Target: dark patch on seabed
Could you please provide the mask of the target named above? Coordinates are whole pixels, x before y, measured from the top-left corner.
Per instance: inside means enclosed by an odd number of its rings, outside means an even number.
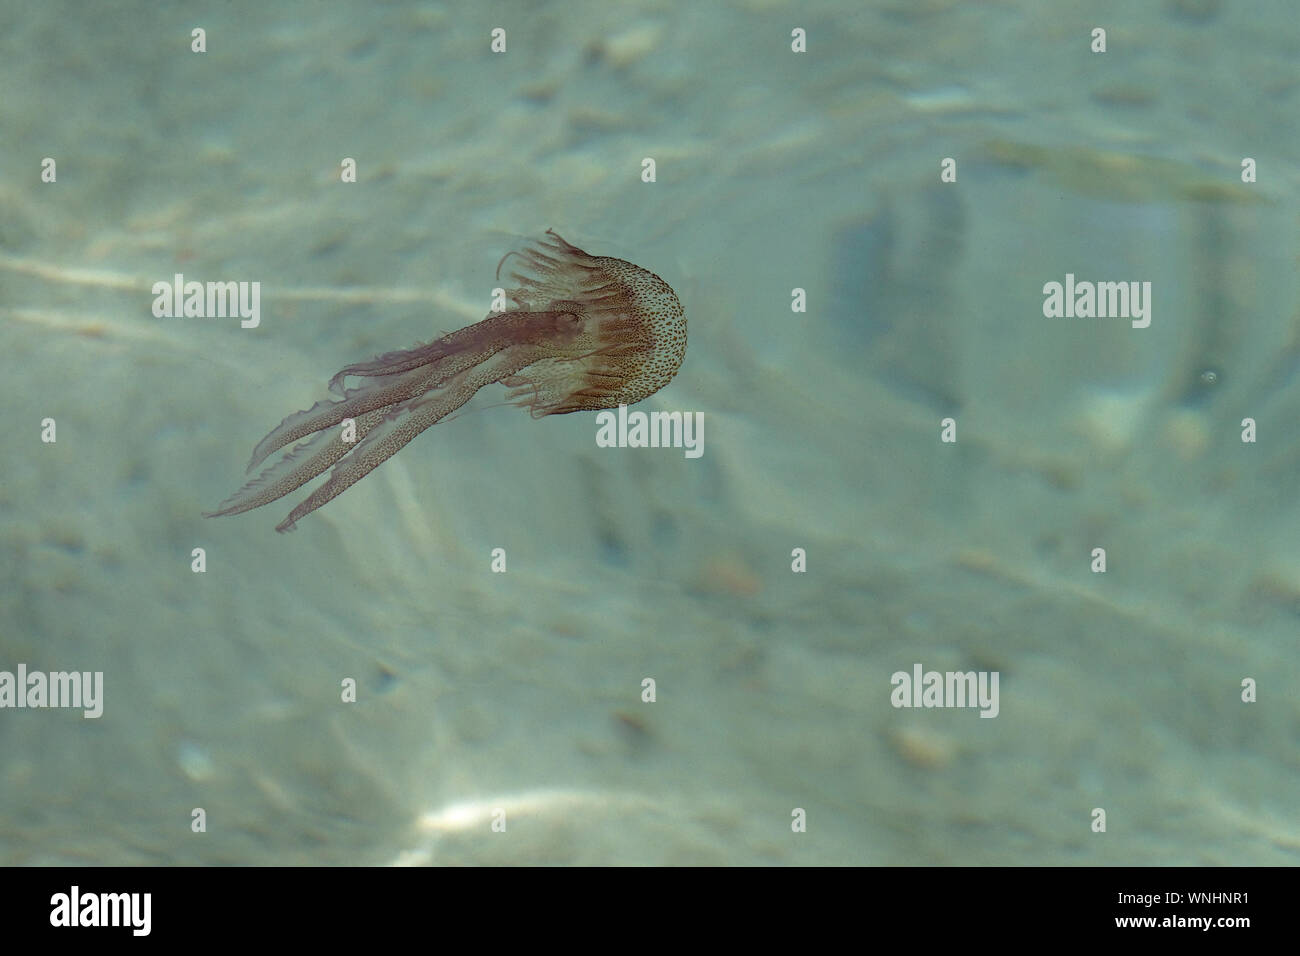
[[[904,397],[948,414],[961,408],[957,360],[958,346],[952,282],[964,251],[967,211],[958,191],[936,183],[902,195],[882,196],[869,216],[837,228],[832,241],[832,307],[833,337],[853,352],[853,360]]]

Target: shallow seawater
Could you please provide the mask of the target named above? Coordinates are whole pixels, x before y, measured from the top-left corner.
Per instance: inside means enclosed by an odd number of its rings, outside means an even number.
[[[208,53],[190,52],[191,14],[150,4],[0,4],[0,330],[11,430],[0,489],[0,670],[102,672],[102,717],[55,708],[0,708],[0,864],[1294,864],[1300,860],[1294,635],[1300,609],[1300,412],[1293,11],[1282,4],[811,3],[798,7],[808,52],[790,52],[791,11],[768,3],[498,4],[508,49],[492,55],[485,25],[445,4],[236,3],[207,10]],[[593,411],[535,419],[490,387],[335,500],[277,536],[285,502],[215,521],[200,517],[241,484],[249,451],[280,419],[321,399],[338,369],[477,322],[489,314],[499,258],[552,228],[582,249],[643,265],[673,286],[690,322],[686,359],[673,381],[635,408],[703,415],[703,449],[599,447]],[[197,281],[260,282],[260,320],[154,317],[152,286],[180,274]],[[1150,282],[1148,327],[1124,317],[1045,317],[1045,284]],[[895,707],[893,675],[925,671],[998,675],[998,707]],[[1092,55],[1068,12],[1110,25],[1111,52]],[[1090,832],[1092,808],[1107,809],[1111,839]]]

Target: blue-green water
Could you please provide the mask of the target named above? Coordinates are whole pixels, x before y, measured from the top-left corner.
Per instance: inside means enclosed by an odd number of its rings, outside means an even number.
[[[9,434],[0,485],[0,670],[103,672],[103,716],[67,709],[0,709],[0,863],[1296,864],[1300,846],[1296,629],[1300,612],[1300,400],[1296,252],[1298,41],[1291,4],[1194,2],[496,3],[109,5],[0,3],[0,332]],[[249,450],[283,417],[320,399],[336,370],[487,316],[499,258],[550,227],[578,246],[652,269],[674,287],[691,323],[687,358],[673,382],[638,408],[703,413],[705,450],[597,448],[594,412],[532,419],[492,387],[285,537],[272,529],[302,494],[235,518],[200,518],[241,484]],[[261,321],[153,317],[151,286],[174,277],[261,282]],[[1000,674],[999,712],[891,707],[891,674],[928,669]],[[1043,316],[1044,284],[1078,280],[1151,282],[1151,322]],[[1107,52],[1090,52],[1093,27],[1107,29]],[[339,181],[343,159],[357,161],[357,183]]]

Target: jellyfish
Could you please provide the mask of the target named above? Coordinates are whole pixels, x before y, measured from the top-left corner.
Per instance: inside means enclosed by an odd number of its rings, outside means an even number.
[[[591,255],[548,230],[545,237],[503,257],[496,273],[514,256],[507,297],[514,306],[431,342],[342,368],[328,383],[334,396],[286,418],[257,444],[247,469],[251,471],[284,446],[299,443],[204,518],[239,514],[283,498],[331,468],[330,475],[277,526],[277,532],[293,531],[297,521],[334,499],[397,452],[420,433],[463,406],[479,389],[497,382],[508,388],[507,402],[529,408],[533,417],[628,406],[655,393],[674,377],[685,355],[687,335],[685,312],[671,287],[655,274],[618,258]]]

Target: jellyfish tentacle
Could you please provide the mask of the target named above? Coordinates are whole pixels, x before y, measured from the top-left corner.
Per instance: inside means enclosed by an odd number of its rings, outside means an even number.
[[[508,343],[508,336],[503,334],[509,324],[508,313],[495,313],[476,324],[447,334],[431,342],[408,349],[384,353],[371,360],[346,366],[332,377],[328,388],[337,395],[346,377],[378,378],[383,379],[421,367],[436,366],[444,375],[456,374],[444,367],[446,359],[454,359],[456,372],[485,359]]]
[[[436,390],[394,406],[378,423],[367,429],[367,434],[333,470],[328,480],[292,510],[275,530],[283,532],[293,530],[298,520],[327,503],[395,454],[416,436],[465,404],[483,386],[511,376],[534,360],[533,350],[513,349],[482,366],[463,371]]]
[[[325,471],[350,452],[365,435],[383,420],[386,411],[382,409],[366,413],[355,420],[356,438],[352,441],[344,441],[340,433],[328,430],[319,431],[292,449],[273,465],[267,468],[219,505],[216,511],[204,513],[204,517],[214,517],[238,514],[269,503],[291,493]]]
[[[249,471],[279,448],[322,429],[378,408],[389,407],[419,396],[443,381],[486,360],[511,343],[510,337],[504,334],[497,317],[490,317],[482,322],[415,349],[389,353],[371,361],[346,367],[331,379],[330,389],[337,392],[345,377],[353,375],[372,379],[368,384],[342,391],[343,399],[319,401],[309,409],[288,416],[257,444],[248,467]]]
[[[376,409],[381,409],[426,391],[430,380],[437,374],[424,368],[401,375],[388,382],[368,388],[349,389],[341,400],[321,400],[308,409],[299,411],[287,417],[260,441],[254,449],[246,470],[250,471],[280,448],[341,422],[346,418],[357,418]]]
[[[517,258],[508,276],[519,285],[508,293],[516,307],[411,349],[390,352],[344,367],[329,380],[329,391],[337,395],[287,417],[255,446],[250,471],[274,452],[306,438],[207,516],[235,515],[283,497],[329,469],[331,475],[281,523],[277,530],[290,530],[298,519],[327,503],[389,458],[420,433],[461,407],[482,387],[499,381],[508,388],[507,398],[537,417],[632,404],[657,391],[676,375],[686,349],[686,318],[675,293],[660,277],[622,259],[592,256],[549,229],[544,237],[501,259],[497,278],[512,254]],[[330,427],[354,418],[357,440],[351,445]],[[349,378],[358,380],[353,388],[345,387]]]

